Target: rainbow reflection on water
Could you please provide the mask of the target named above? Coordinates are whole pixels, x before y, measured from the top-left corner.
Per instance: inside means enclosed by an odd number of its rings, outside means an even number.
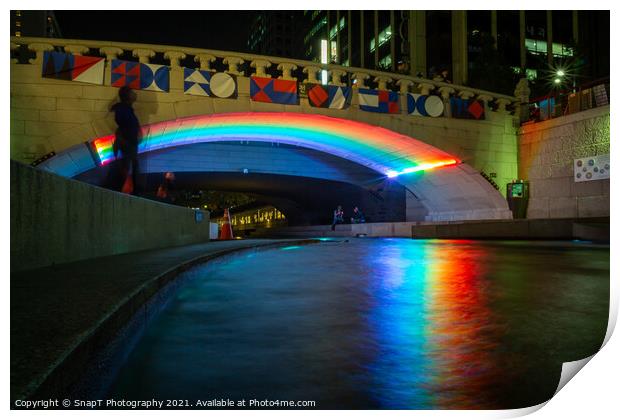
[[[202,399],[206,397],[238,399],[316,400],[318,409],[353,409],[376,408],[403,409],[487,409],[516,408],[539,404],[554,395],[563,361],[580,359],[597,351],[605,335],[609,301],[609,248],[596,249],[564,242],[552,246],[526,242],[416,241],[401,239],[353,239],[348,242],[323,241],[318,244],[252,253],[216,264],[203,265],[181,275],[182,286],[157,319],[151,323],[122,368],[107,396],[130,399],[165,398]]]
[[[481,407],[498,383],[492,353],[497,336],[503,327],[495,321],[487,303],[484,262],[488,259],[487,250],[475,246],[472,241],[443,241],[441,247],[431,242],[416,247],[383,247],[377,256],[387,274],[374,286],[375,298],[380,302],[368,317],[376,332],[376,338],[382,350],[376,360],[369,367],[371,372],[377,372],[374,392],[381,405],[393,408],[432,407],[456,409],[467,409]]]

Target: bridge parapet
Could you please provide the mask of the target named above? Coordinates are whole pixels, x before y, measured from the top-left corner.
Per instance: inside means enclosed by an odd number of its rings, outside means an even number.
[[[27,62],[40,65],[45,51],[55,50],[88,55],[105,57],[108,62],[120,56],[137,58],[141,63],[150,63],[157,55],[159,60],[173,68],[177,68],[182,60],[188,58],[187,62],[197,64],[202,70],[210,70],[220,67],[229,73],[237,75],[271,77],[302,82],[318,82],[317,73],[324,70],[329,73],[332,84],[365,88],[370,81],[380,89],[393,90],[402,93],[441,94],[447,92],[454,96],[465,98],[473,97],[484,100],[490,111],[509,112],[521,102],[515,97],[468,87],[402,74],[329,64],[287,58],[176,46],[143,44],[107,41],[22,37],[11,37],[11,55],[13,60],[22,52],[26,51],[35,56]]]

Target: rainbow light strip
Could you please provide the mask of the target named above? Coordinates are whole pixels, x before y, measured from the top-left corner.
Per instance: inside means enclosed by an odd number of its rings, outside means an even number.
[[[384,128],[354,121],[313,114],[248,112],[242,113],[214,114],[180,119],[147,125],[143,127],[144,138],[139,147],[139,153],[196,143],[222,141],[252,141],[282,143],[314,149],[341,157],[358,163],[391,177],[459,163],[454,157],[432,146],[420,141]],[[102,166],[114,160],[112,149],[114,134],[91,140],[92,146],[99,158]]]

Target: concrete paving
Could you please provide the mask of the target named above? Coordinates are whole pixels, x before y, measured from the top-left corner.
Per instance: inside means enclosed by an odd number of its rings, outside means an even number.
[[[213,242],[112,256],[11,273],[11,400],[17,399],[59,396],[58,392],[71,384],[93,356],[133,314],[159,290],[181,272],[195,264],[237,251],[259,247],[267,247],[300,242],[291,240],[264,240]]]

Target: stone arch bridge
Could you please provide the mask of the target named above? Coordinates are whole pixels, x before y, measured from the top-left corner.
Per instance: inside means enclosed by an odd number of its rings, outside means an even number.
[[[301,207],[312,207],[318,199],[324,207],[343,200],[376,208],[375,220],[391,221],[501,219],[511,217],[501,190],[506,183],[517,177],[517,125],[509,110],[516,102],[515,98],[436,81],[395,74],[287,59],[171,46],[131,44],[115,42],[12,37],[11,42],[11,158],[28,164],[54,151],[54,156],[38,164],[39,168],[93,183],[101,182],[110,156],[109,148],[115,126],[110,107],[116,100],[118,89],[111,86],[110,60],[129,57],[142,63],[157,62],[170,66],[169,92],[139,91],[135,108],[146,134],[141,149],[141,170],[154,176],[170,170],[176,173],[181,184],[209,188],[253,192],[292,214]],[[303,92],[296,106],[251,101],[249,75],[316,83],[324,71],[333,85],[354,85],[351,106],[346,109],[312,108]],[[104,83],[99,85],[41,77],[44,52],[56,50],[73,54],[105,57]],[[236,75],[238,96],[234,99],[186,95],[183,90],[185,65]],[[360,109],[358,89],[368,87],[399,92],[400,114],[372,113]],[[446,110],[442,117],[406,115],[407,92],[440,96]],[[470,120],[450,117],[450,97],[479,99],[485,106],[485,120]],[[500,192],[479,174],[492,174]]]

